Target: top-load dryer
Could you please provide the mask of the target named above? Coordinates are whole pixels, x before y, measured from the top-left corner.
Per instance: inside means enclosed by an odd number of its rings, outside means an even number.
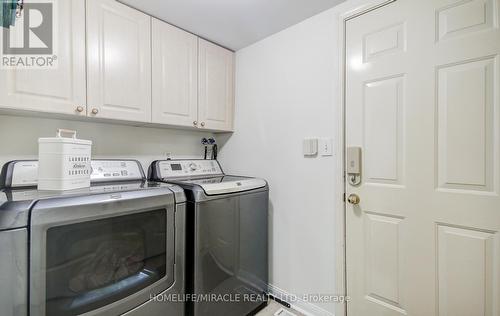
[[[268,278],[268,185],[264,179],[226,175],[216,160],[165,160],[153,162],[149,170],[149,180],[162,181],[178,185],[185,189],[187,200],[187,215],[186,230],[187,234],[186,279],[187,293],[190,294],[187,314],[197,316],[217,316],[221,315],[242,316],[255,313],[267,304]]]

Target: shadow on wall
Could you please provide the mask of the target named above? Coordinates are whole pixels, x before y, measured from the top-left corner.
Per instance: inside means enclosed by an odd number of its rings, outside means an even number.
[[[233,135],[233,133],[219,133],[221,134],[216,134],[215,137],[216,140],[219,148],[222,149],[224,146],[229,140]]]
[[[168,153],[177,158],[198,158],[202,156],[203,149],[200,142],[202,137],[213,137],[212,133],[184,130],[142,127],[104,123],[86,122],[41,118],[0,115],[0,149],[0,165],[10,160],[19,159],[37,159],[38,151],[38,137],[54,137],[57,129],[61,128],[77,130],[77,138],[93,140],[92,153],[93,158],[133,158],[139,160],[146,170],[150,162],[155,159],[166,159]]]

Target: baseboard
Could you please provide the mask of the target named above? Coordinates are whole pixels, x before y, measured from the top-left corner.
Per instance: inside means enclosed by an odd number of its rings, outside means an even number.
[[[293,302],[286,301],[286,297],[290,297],[295,296],[291,293],[289,293],[269,283],[268,289],[270,294],[290,304],[292,308],[303,314],[307,316],[335,316],[333,313],[329,312],[318,306],[302,300],[299,298]]]

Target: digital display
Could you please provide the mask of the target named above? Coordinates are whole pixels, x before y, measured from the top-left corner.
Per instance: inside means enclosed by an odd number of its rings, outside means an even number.
[[[182,170],[182,168],[181,164],[171,164],[171,167],[172,171],[178,171]]]

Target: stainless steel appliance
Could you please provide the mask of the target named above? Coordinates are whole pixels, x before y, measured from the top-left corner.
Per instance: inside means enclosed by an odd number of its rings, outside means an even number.
[[[0,304],[3,315],[53,316],[80,315],[184,315],[184,303],[168,301],[168,295],[182,295],[185,291],[184,277],[185,237],[185,196],[182,189],[172,185],[145,181],[145,176],[139,162],[131,160],[93,160],[92,184],[91,188],[60,192],[36,190],[37,161],[14,161],[4,166],[1,179],[4,188],[0,191],[0,263],[0,278],[3,289],[0,293]]]
[[[253,314],[267,304],[268,276],[268,187],[265,180],[254,178],[225,175],[216,160],[166,160],[153,162],[149,170],[149,178],[156,181],[162,181],[178,185],[184,188],[187,199],[187,263],[186,276],[187,292],[193,295],[187,309],[187,315],[204,316],[228,315],[235,316]]]

